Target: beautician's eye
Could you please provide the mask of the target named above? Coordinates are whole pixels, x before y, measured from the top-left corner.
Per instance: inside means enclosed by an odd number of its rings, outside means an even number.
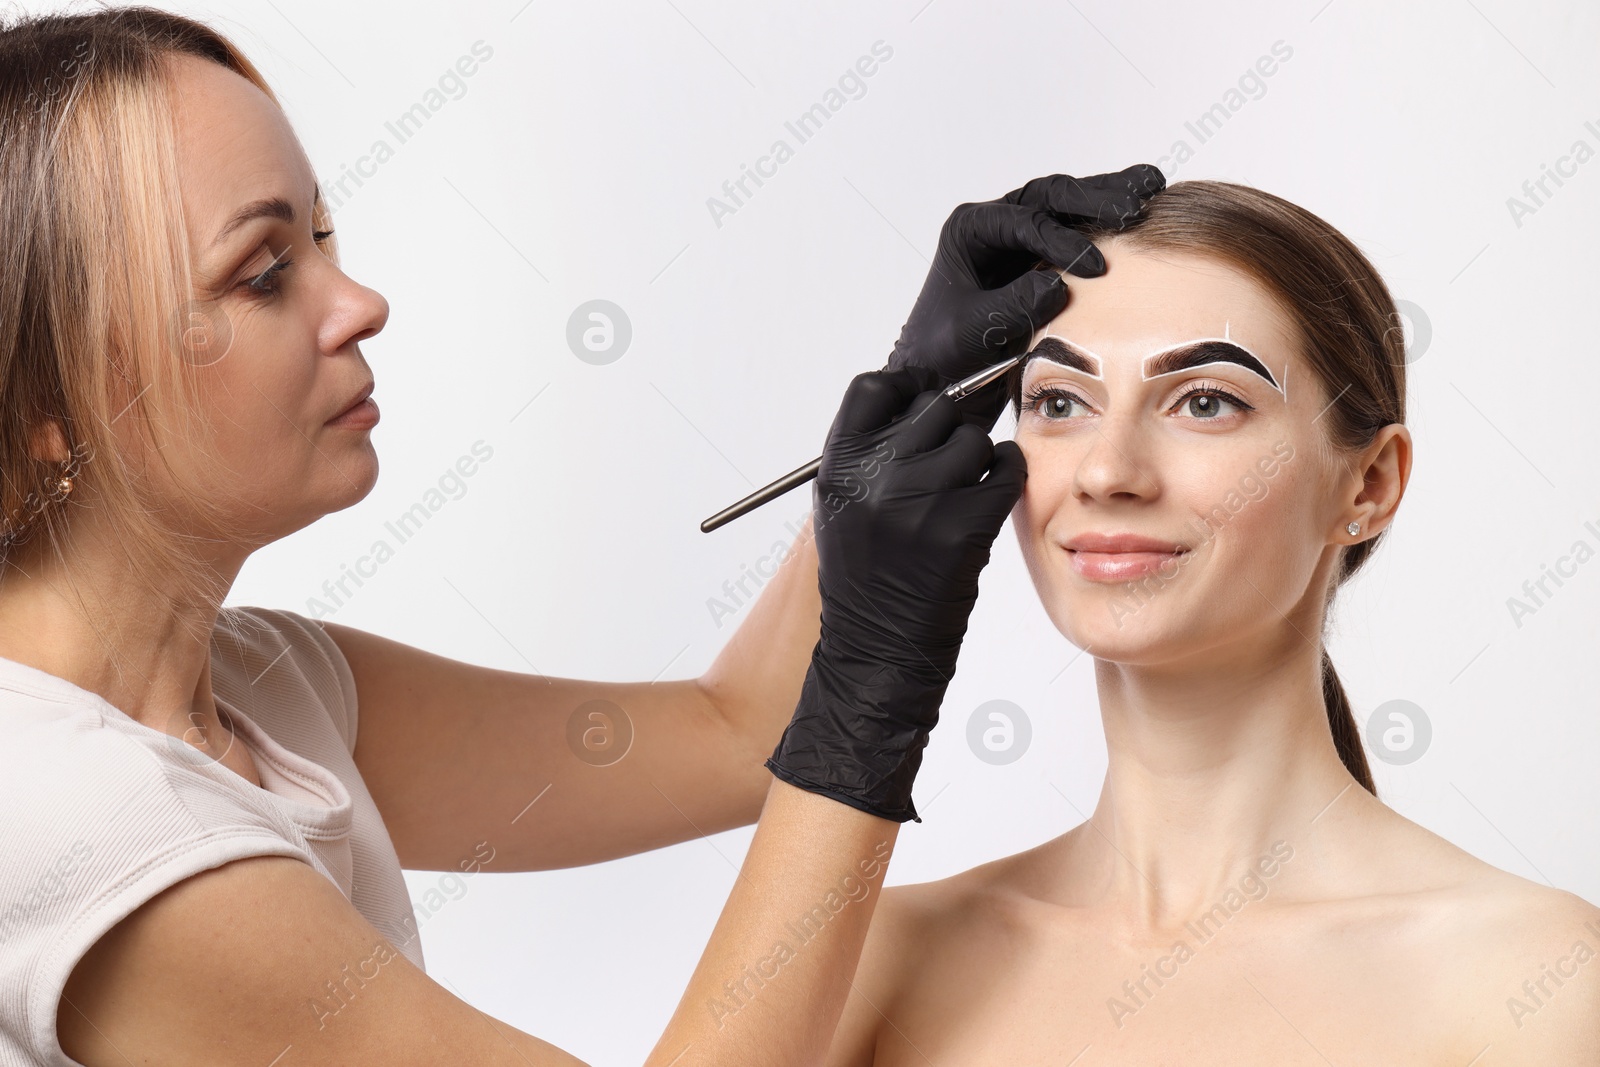
[[[270,297],[279,295],[283,289],[279,277],[294,261],[286,259],[281,261],[275,260],[266,270],[245,282],[241,287],[253,296]],[[313,231],[313,242],[320,247],[335,231],[327,231]]]
[[[282,290],[278,276],[293,264],[293,260],[286,259],[279,261],[275,259],[267,269],[242,284],[241,288],[250,295],[264,298],[278,295]]]
[[[1219,402],[1233,405],[1242,411],[1255,410],[1252,406],[1225,389],[1205,383],[1196,383],[1185,390],[1173,404],[1173,408],[1186,407],[1191,417],[1199,421],[1225,421],[1226,415],[1220,414]]]

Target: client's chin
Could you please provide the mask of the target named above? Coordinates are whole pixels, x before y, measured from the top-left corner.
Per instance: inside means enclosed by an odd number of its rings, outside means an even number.
[[[1153,574],[1139,582],[1087,581],[1065,565],[1051,576],[1049,587],[1040,590],[1042,603],[1058,631],[1073,645],[1103,660],[1142,665],[1167,661],[1191,651],[1205,620],[1195,618],[1187,597],[1175,583],[1182,581],[1181,572],[1171,572],[1165,583]]]

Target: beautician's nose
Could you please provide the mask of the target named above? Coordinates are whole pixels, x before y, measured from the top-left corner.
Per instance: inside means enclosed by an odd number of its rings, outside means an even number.
[[[1107,501],[1120,497],[1156,498],[1159,484],[1153,474],[1151,463],[1144,453],[1141,432],[1136,419],[1109,414],[1097,420],[1084,437],[1085,449],[1074,472],[1073,491],[1079,498]]]
[[[356,282],[340,271],[333,293],[333,307],[321,325],[323,349],[329,352],[337,352],[353,342],[359,342],[379,333],[387,323],[390,311],[389,303],[379,292]]]

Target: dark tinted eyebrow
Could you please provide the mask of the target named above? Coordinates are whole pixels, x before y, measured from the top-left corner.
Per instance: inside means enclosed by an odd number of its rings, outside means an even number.
[[[213,246],[220,244],[232,233],[244,224],[257,218],[274,218],[293,225],[297,219],[297,213],[293,205],[284,197],[269,197],[253,201],[238,209],[223,226],[213,242]],[[314,193],[313,207],[320,202],[320,185]]]
[[[1219,362],[1233,363],[1254,372],[1281,391],[1281,387],[1266,366],[1256,357],[1230,341],[1213,339],[1182,345],[1146,358],[1143,377],[1148,378]]]
[[[1100,378],[1100,358],[1054,335],[1043,337],[1028,353],[1018,369],[1023,371],[1035,358],[1042,358],[1079,371],[1092,377]]]

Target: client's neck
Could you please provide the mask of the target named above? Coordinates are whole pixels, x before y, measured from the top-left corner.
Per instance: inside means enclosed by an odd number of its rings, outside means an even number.
[[[1320,687],[1320,649],[1287,625],[1269,642],[1240,642],[1226,650],[1211,650],[1193,662],[1139,667],[1097,660],[1097,683],[1108,748],[1108,770],[1091,826],[1074,834],[1075,868],[1089,877],[1079,887],[1136,922],[1160,929],[1184,922],[1224,901],[1260,892],[1259,882],[1285,884],[1274,873],[1312,851],[1310,840],[1328,806],[1372,799],[1344,768],[1331,737]]]

